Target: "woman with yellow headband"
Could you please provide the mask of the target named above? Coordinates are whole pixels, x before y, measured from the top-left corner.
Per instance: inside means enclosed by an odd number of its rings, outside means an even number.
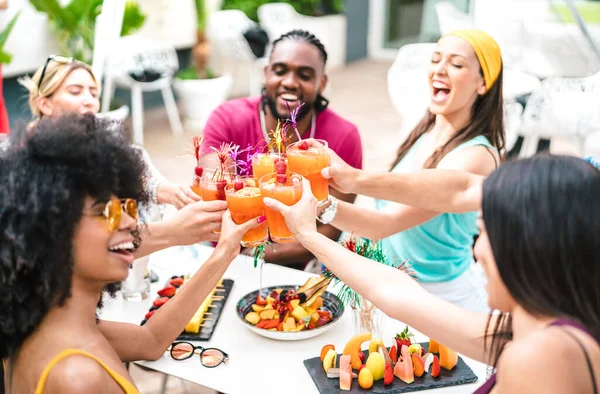
[[[392,166],[392,172],[403,173],[429,168],[453,169],[487,176],[498,166],[503,156],[504,144],[502,84],[502,61],[499,47],[491,37],[481,30],[454,31],[440,39],[432,55],[428,75],[431,97],[428,111],[398,150],[398,155]],[[476,213],[454,214],[437,212],[384,201],[377,201],[377,210],[363,208],[339,201],[332,204],[321,216],[338,229],[371,239],[383,239],[383,246],[388,258],[400,262],[410,259],[418,279],[426,290],[455,304],[471,310],[484,312],[488,310],[484,275],[474,261],[472,247],[477,234]]]

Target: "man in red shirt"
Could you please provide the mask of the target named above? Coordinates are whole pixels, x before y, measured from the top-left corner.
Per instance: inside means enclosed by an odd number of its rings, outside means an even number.
[[[215,167],[215,158],[210,147],[218,147],[224,142],[232,142],[243,148],[250,146],[260,146],[261,142],[268,138],[268,132],[276,129],[278,119],[282,121],[290,117],[290,113],[302,103],[297,119],[297,128],[303,138],[314,138],[326,140],[331,148],[347,163],[356,168],[362,168],[362,146],[358,130],[355,125],[344,119],[327,107],[328,101],[321,95],[327,83],[325,68],[327,53],[321,42],[311,33],[295,29],[274,41],[269,63],[265,68],[265,86],[261,97],[253,97],[231,100],[218,107],[211,115],[204,130],[203,157],[200,164],[208,168]],[[274,251],[267,247],[265,261],[300,268],[313,257],[299,242],[285,244],[277,244]],[[331,226],[319,224],[319,231],[332,239],[338,240],[341,232]],[[356,195],[345,195],[331,189],[331,194],[340,200],[353,202]],[[294,143],[297,139],[294,131],[290,128],[287,136]]]

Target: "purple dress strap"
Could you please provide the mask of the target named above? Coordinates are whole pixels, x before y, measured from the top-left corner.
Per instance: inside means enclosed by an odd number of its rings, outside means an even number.
[[[600,346],[600,340],[596,337],[582,324],[576,321],[565,319],[557,319],[550,324],[550,326],[565,326],[572,327],[581,331],[585,333],[591,337],[596,340],[596,341]]]
[[[489,379],[474,392],[474,394],[489,394],[492,390],[495,385],[496,381],[496,374],[494,373]]]

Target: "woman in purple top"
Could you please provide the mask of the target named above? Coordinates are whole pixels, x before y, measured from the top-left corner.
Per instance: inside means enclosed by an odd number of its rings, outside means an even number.
[[[315,197],[306,192],[299,203],[292,208],[265,197],[265,204],[283,213],[288,226],[299,241],[342,280],[390,316],[406,323],[441,343],[471,358],[495,366],[499,373],[479,389],[479,393],[597,393],[600,380],[600,265],[597,259],[600,248],[600,204],[595,203],[600,191],[600,171],[582,159],[563,156],[539,156],[524,160],[505,163],[484,181],[482,206],[478,221],[480,235],[475,246],[475,256],[486,272],[489,307],[497,312],[488,315],[468,311],[430,294],[405,273],[361,257],[316,232],[313,218],[317,209]]]

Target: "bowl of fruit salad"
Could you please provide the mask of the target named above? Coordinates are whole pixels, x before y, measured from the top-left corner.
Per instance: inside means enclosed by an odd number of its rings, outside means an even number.
[[[264,288],[261,294],[256,290],[247,294],[238,301],[236,308],[238,316],[245,326],[255,333],[268,338],[287,341],[307,339],[321,334],[331,329],[334,324],[338,322],[344,311],[344,305],[334,293],[323,291],[307,299],[300,286],[294,285],[282,285]]]

